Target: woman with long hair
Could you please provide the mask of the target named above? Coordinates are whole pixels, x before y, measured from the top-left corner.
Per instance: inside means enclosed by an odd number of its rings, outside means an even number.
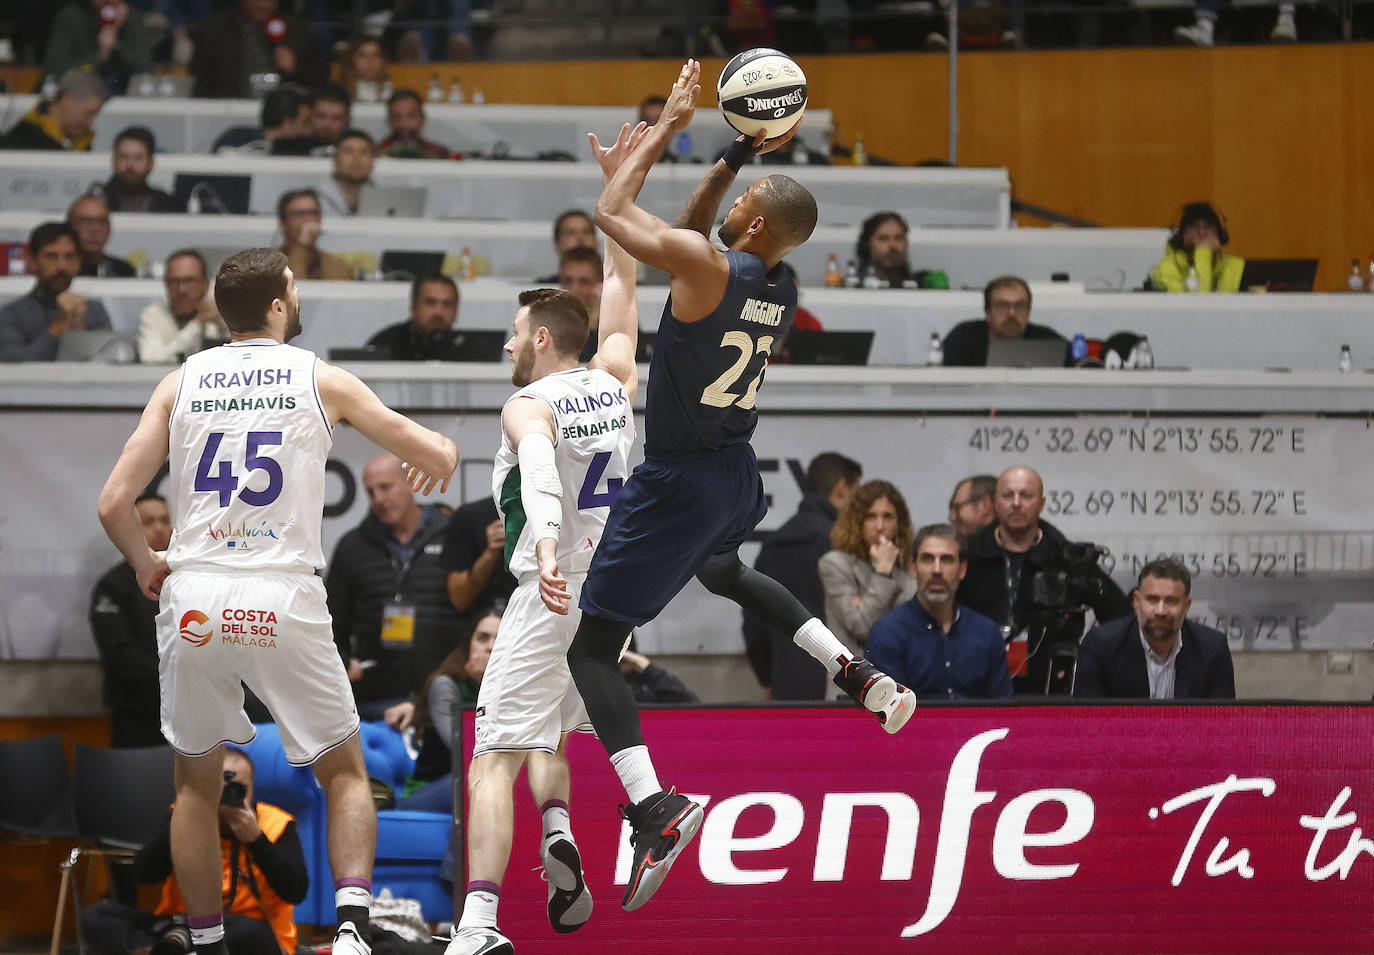
[[[414,770],[406,782],[404,799],[399,808],[424,811],[452,812],[451,750],[448,744],[453,737],[452,707],[455,702],[474,703],[499,627],[502,611],[493,607],[479,613],[470,632],[427,678],[416,706],[412,724],[419,751]]]
[[[819,570],[825,593],[826,625],[853,651],[862,653],[869,631],[877,619],[916,594],[916,583],[910,571],[913,529],[909,511],[901,493],[890,481],[874,480],[861,485],[837,519],[831,534],[833,549],[819,560]]]
[[[355,101],[385,101],[384,90],[388,82],[387,59],[380,39],[369,36],[361,36],[354,39],[342,60],[341,85]]]

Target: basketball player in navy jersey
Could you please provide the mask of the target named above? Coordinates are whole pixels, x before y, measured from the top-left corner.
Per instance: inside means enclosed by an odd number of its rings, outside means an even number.
[[[782,146],[791,136],[736,142],[697,187],[674,227],[635,206],[648,172],[672,137],[690,123],[699,91],[700,64],[687,61],[658,120],[604,188],[596,209],[596,224],[638,260],[671,273],[671,293],[661,319],[646,390],[645,462],[634,470],[613,507],[581,594],[582,619],[568,654],[571,671],[592,722],[630,798],[620,811],[632,825],[633,865],[622,905],[632,911],[648,901],[703,820],[702,807],[678,793],[663,791],[643,741],[635,701],[617,665],[632,628],[655,618],[691,577],[788,633],[827,669],[836,684],[877,716],[888,732],[897,732],[914,711],[914,694],[861,659],[850,659],[844,646],[781,585],[740,562],[737,551],[768,511],[751,441],[757,419],[756,400],[772,345],[787,333],[796,310],[797,290],[781,259],[808,239],[817,223],[817,204],[809,191],[788,176],[772,175],[754,183],[732,206],[718,232],[727,252],[713,247],[707,234],[737,170],[757,152]]]

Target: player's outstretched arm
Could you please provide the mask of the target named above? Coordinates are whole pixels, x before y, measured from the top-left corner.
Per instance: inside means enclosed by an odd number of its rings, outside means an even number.
[[[453,441],[440,433],[424,427],[387,407],[361,380],[347,370],[319,362],[317,378],[320,395],[331,424],[343,419],[376,444],[406,461],[410,469],[409,479],[413,490],[428,494],[437,484],[441,493],[445,492],[458,460],[458,451]]]
[[[562,615],[569,613],[570,599],[566,581],[559,571],[556,556],[562,521],[562,481],[557,468],[554,451],[555,425],[550,408],[540,399],[518,396],[507,402],[502,414],[503,426],[508,442],[517,449],[520,473],[521,502],[525,513],[526,523],[533,537],[539,566],[539,590],[541,599],[550,611]]]
[[[634,258],[608,235],[606,240],[597,353],[589,363],[589,367],[604,369],[623,383],[631,400],[637,388],[637,367],[635,361],[639,329]],[[608,184],[629,155],[642,144],[648,131],[647,124],[641,123],[632,130],[628,124],[623,126],[615,142],[610,147],[603,147],[593,133],[588,134],[593,154],[601,166]]]
[[[135,430],[126,443],[99,496],[98,516],[107,534],[135,570],[139,585],[146,596],[156,600],[168,572],[164,554],[152,551],[148,546],[134,502],[143,489],[154,479],[169,453],[170,418],[181,374],[180,368],[164,377],[155,390]]]
[[[696,231],[708,239],[719,215],[719,207],[736,178],[739,169],[758,155],[765,154],[781,147],[792,139],[800,125],[800,119],[790,131],[768,141],[762,131],[751,141],[741,134],[700,182],[689,197],[673,224],[674,228]]]

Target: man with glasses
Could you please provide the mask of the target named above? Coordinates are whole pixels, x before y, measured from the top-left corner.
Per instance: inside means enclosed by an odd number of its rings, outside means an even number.
[[[151,303],[140,314],[137,343],[139,359],[142,363],[180,363],[187,356],[223,342],[229,337],[227,328],[209,295],[210,284],[207,265],[202,255],[194,249],[181,249],[170,254],[166,260],[164,281],[167,293],[167,303]]]
[[[129,278],[135,276],[136,271],[128,261],[106,254],[105,248],[111,238],[111,224],[109,207],[103,199],[94,195],[85,195],[75,200],[68,209],[68,223],[76,233],[82,262],[77,275],[88,277],[111,278]]]
[[[955,527],[967,538],[996,520],[994,501],[998,477],[988,474],[980,474],[963,479],[956,487],[949,502],[949,523]]]
[[[1028,283],[1020,277],[1007,275],[992,279],[984,288],[985,315],[983,320],[973,319],[957,324],[945,338],[943,344],[943,365],[948,366],[984,367],[987,363],[989,341],[993,338],[1006,340],[1027,339],[1065,339],[1052,329],[1030,323],[1032,296]]]
[[[282,250],[288,257],[288,266],[294,275],[301,279],[324,280],[351,280],[356,278],[354,270],[343,258],[320,250],[316,244],[322,229],[322,207],[318,194],[312,188],[285,192],[278,200],[277,209],[280,229],[284,239]]]

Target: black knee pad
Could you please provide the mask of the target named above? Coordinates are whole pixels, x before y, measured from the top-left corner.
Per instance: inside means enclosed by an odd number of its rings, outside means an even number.
[[[628,624],[594,617],[584,614],[567,654],[570,665],[580,661],[589,661],[617,666],[622,651],[628,642],[631,630]]]
[[[727,595],[733,592],[739,583],[745,568],[738,556],[734,556],[731,560],[703,568],[697,575],[697,579],[711,592],[718,595]]]

